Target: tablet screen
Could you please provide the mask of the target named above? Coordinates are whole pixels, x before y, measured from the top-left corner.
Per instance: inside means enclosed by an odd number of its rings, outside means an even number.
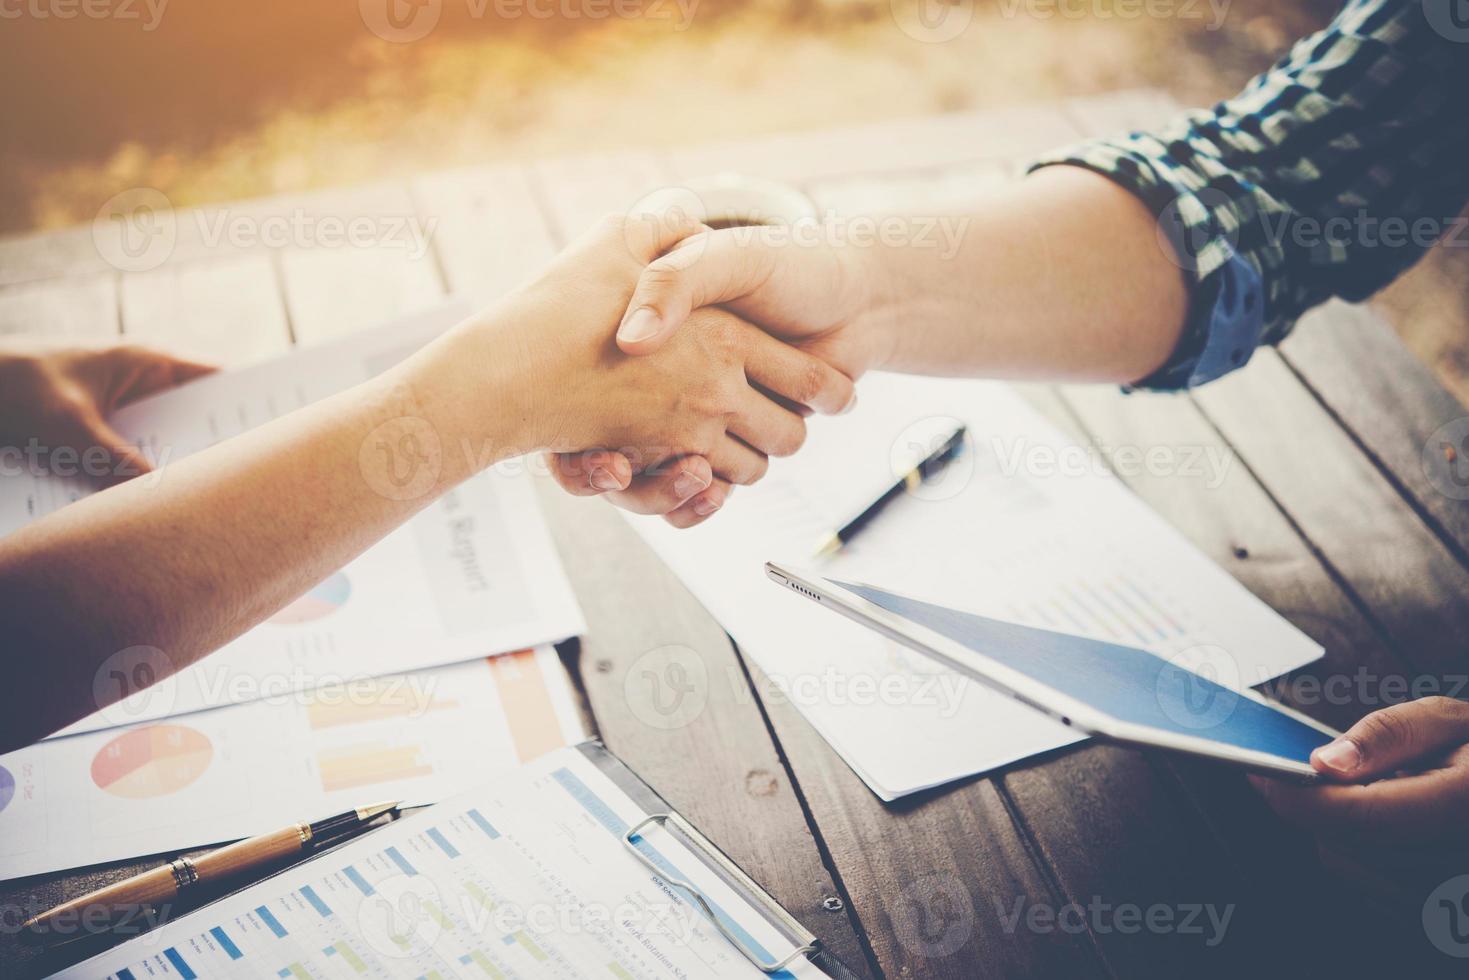
[[[1327,733],[1144,650],[999,621],[896,595],[868,586],[839,582],[835,583],[893,614],[925,627],[1038,682],[1117,719],[1185,736],[1204,738],[1301,762],[1308,762],[1311,751],[1333,739]]]

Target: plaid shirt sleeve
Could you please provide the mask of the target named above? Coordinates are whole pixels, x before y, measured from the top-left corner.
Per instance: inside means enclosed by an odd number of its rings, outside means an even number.
[[[1207,110],[1190,112],[1155,132],[1091,142],[1046,156],[1033,166],[1063,164],[1087,168],[1114,180],[1149,204],[1192,288],[1190,311],[1180,342],[1167,363],[1138,386],[1167,389],[1202,384],[1243,365],[1258,344],[1279,342],[1303,311],[1331,296],[1363,300],[1411,265],[1439,238],[1469,245],[1460,211],[1469,192],[1469,114],[1462,103],[1469,83],[1469,18],[1456,17],[1457,0],[1352,0],[1324,31],[1299,41],[1284,59],[1251,82],[1242,93]]]

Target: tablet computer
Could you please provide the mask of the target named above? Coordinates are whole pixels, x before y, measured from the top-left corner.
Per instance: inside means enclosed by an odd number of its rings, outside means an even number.
[[[830,579],[816,573],[772,562],[766,565],[767,575],[778,584],[882,634],[1082,732],[1119,742],[1199,755],[1254,770],[1309,781],[1320,778],[1308,761],[1313,750],[1333,740],[1339,733],[1295,711],[1265,700],[1253,691],[1235,691],[1153,653],[1137,648],[996,620],[904,596],[869,585]]]

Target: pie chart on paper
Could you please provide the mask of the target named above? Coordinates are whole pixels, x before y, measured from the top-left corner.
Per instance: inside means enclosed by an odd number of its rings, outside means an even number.
[[[14,797],[16,788],[16,782],[14,776],[4,767],[0,765],[0,812],[3,812]]]
[[[190,785],[209,767],[213,754],[213,746],[209,739],[197,730],[181,725],[164,724],[150,726],[125,732],[111,740],[98,751],[91,764],[91,774],[94,784],[109,794],[128,799],[146,799],[166,795]]]
[[[322,619],[344,606],[352,594],[350,581],[344,573],[337,572],[270,618],[269,622],[280,625],[292,625],[306,623]]]

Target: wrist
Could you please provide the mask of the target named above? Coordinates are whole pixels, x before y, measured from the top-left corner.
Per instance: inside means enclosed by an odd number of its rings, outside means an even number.
[[[893,363],[897,341],[898,307],[898,285],[884,248],[872,248],[854,248],[843,250],[840,259],[844,268],[844,294],[851,297],[846,325],[856,339],[862,371],[884,369]]]
[[[537,427],[539,382],[530,357],[532,344],[510,304],[504,303],[489,309],[458,325],[399,366],[385,381],[407,393],[404,402],[435,431],[446,455],[446,465],[468,477],[503,460],[534,452],[545,446]]]

